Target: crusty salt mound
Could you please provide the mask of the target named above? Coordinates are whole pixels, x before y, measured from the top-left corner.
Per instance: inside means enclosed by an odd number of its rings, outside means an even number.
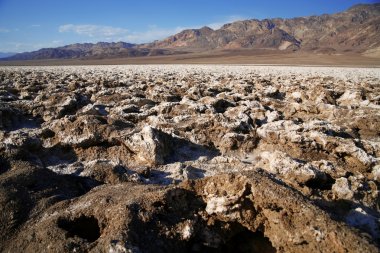
[[[378,252],[380,243],[380,206],[378,190],[380,181],[380,69],[303,67],[166,65],[162,66],[17,67],[0,67],[0,74],[0,227],[0,251],[13,252]]]

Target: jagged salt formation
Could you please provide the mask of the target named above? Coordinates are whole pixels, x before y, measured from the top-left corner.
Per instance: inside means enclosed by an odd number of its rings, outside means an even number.
[[[47,248],[55,251],[166,252],[235,250],[264,252],[345,251],[377,251],[380,236],[378,220],[380,216],[378,190],[380,179],[380,70],[366,68],[286,67],[254,66],[147,65],[143,66],[29,67],[0,67],[0,201],[4,207],[0,222],[3,236],[0,240],[1,251],[40,251]]]

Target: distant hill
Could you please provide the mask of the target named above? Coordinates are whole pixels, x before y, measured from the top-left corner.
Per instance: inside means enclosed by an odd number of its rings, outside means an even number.
[[[110,43],[106,42],[99,42],[95,44],[91,43],[86,43],[80,44],[78,43],[56,48],[44,48],[37,51],[16,54],[5,59],[8,60],[27,60],[50,59],[73,59],[77,58],[86,59],[106,58],[117,57],[134,57],[141,56],[164,55],[170,54],[177,53],[172,50],[162,49],[137,48],[135,44],[128,43],[122,42],[114,42]]]
[[[215,50],[258,49],[263,49],[285,51],[302,51],[326,54],[338,53],[343,54],[351,52],[358,53],[368,56],[380,56],[380,4],[362,4],[354,6],[343,12],[330,15],[311,16],[286,19],[278,18],[259,20],[255,19],[239,21],[223,25],[220,29],[214,30],[208,27],[184,30],[163,40],[138,45],[123,42],[111,43],[102,42],[96,43],[74,44],[56,48],[45,48],[37,51],[17,54],[6,58],[6,60],[66,59],[81,58],[88,59],[101,58],[146,56],[179,54],[189,52],[199,52]]]
[[[0,52],[0,58],[4,58],[12,56],[18,53],[8,52]]]

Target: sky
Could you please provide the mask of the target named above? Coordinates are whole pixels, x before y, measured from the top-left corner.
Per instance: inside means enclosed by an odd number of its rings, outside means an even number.
[[[378,3],[378,0],[283,0],[217,0],[213,1],[201,0],[102,0],[0,0],[0,52],[17,52],[32,51],[48,47],[56,47],[74,43],[83,43],[88,42],[95,43],[100,41],[111,42],[123,41],[133,43],[140,43],[149,42],[167,37],[188,28],[199,28],[203,26],[208,26],[214,29],[218,29],[224,24],[239,20],[272,18],[276,17],[289,18],[293,17],[336,13],[345,10],[353,5],[360,3]]]

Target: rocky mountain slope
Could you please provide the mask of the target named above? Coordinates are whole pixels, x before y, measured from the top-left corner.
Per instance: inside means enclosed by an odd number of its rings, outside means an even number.
[[[147,47],[160,48],[183,48],[195,50],[226,49],[255,48],[260,48],[284,50],[286,49],[295,50],[301,49],[307,51],[330,52],[344,52],[348,51],[363,52],[369,49],[380,47],[380,4],[375,4],[371,5],[357,5],[344,12],[331,15],[326,15],[283,19],[279,18],[259,20],[255,19],[234,22],[223,26],[217,30],[206,27],[199,29],[193,29],[185,30],[162,41],[155,42],[147,45]]]
[[[370,5],[357,5],[344,12],[330,15],[313,16],[284,19],[279,18],[259,20],[255,19],[234,22],[223,26],[216,30],[206,27],[199,29],[188,29],[160,41],[139,45],[121,42],[115,43],[106,43],[102,42],[95,44],[88,43],[84,44],[75,44],[57,48],[42,49],[34,52],[23,53],[12,56],[6,60],[60,59],[71,58],[91,58],[126,57],[163,55],[208,51],[219,49],[225,50],[234,49],[263,49],[292,51],[297,50],[319,53],[345,53],[349,52],[362,53],[368,56],[380,56],[380,3]]]
[[[4,252],[258,252],[378,252],[380,241],[380,119],[380,73],[378,69],[362,68],[167,65],[40,67],[0,67],[0,250]]]

